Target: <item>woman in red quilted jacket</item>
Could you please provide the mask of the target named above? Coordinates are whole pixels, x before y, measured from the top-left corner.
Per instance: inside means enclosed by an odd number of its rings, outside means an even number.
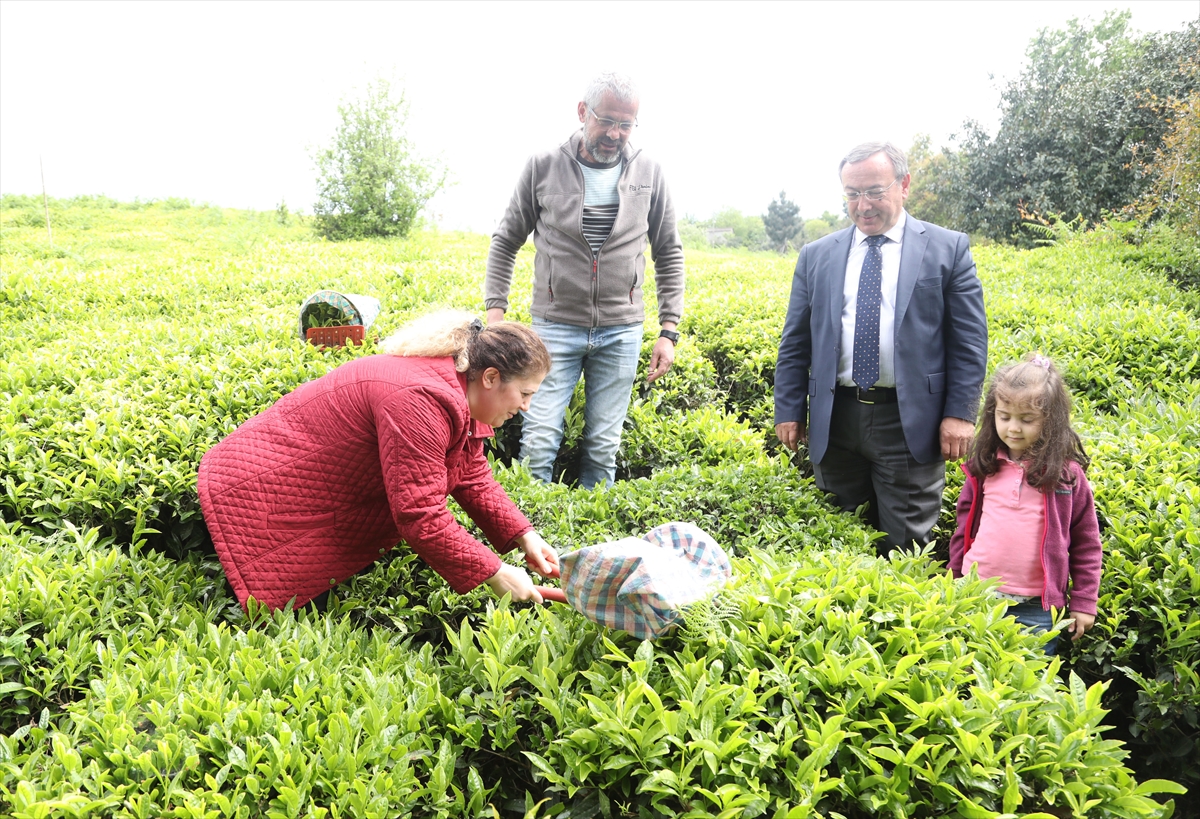
[[[409,324],[382,344],[383,353],[351,361],[300,387],[245,423],[205,454],[199,467],[198,488],[202,512],[228,579],[243,606],[250,597],[272,608],[304,604],[370,565],[402,539],[460,594],[487,582],[496,594],[543,602],[527,574],[469,535],[446,506],[451,495],[501,553],[520,547],[530,568],[546,577],[557,571],[557,556],[493,478],[482,440],[528,404],[550,367],[550,356],[531,328],[511,321],[488,326],[464,313],[438,313]]]

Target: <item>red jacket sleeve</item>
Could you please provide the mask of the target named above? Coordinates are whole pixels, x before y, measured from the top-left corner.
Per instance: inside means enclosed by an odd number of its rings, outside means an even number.
[[[399,391],[377,409],[376,427],[385,484],[394,522],[400,535],[408,545],[459,593],[470,591],[496,573],[502,564],[499,556],[474,538],[455,520],[446,503],[449,482],[448,453],[454,439],[455,413],[444,396],[423,387]]]
[[[457,486],[451,488],[451,494],[473,521],[481,528],[491,544],[503,554],[513,548],[513,539],[535,529],[524,514],[519,510],[496,480],[485,454],[483,438],[477,437],[472,439],[468,445],[469,460]]]

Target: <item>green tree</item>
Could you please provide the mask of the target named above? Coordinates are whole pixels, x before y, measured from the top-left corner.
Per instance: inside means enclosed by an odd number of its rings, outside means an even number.
[[[377,79],[369,84],[361,98],[342,101],[338,108],[340,120],[331,144],[316,155],[318,200],[314,206],[315,223],[319,233],[332,240],[354,239],[375,236],[394,237],[407,235],[425,204],[445,185],[446,171],[438,165],[415,157],[405,131],[408,110],[402,91],[395,91],[386,79]]]
[[[766,232],[763,220],[760,216],[746,216],[735,208],[729,207],[716,214],[709,220],[708,227],[729,229],[733,232],[721,244],[733,247],[742,247],[753,250],[768,249],[771,241]]]
[[[804,221],[803,234],[804,243],[815,241],[834,231],[834,227],[825,220],[817,218]]]
[[[850,221],[846,215],[834,214],[827,210],[818,218],[805,220],[798,244],[804,244],[815,241],[837,230],[850,226]]]
[[[907,152],[911,177],[910,192],[905,204],[906,210],[915,218],[941,225],[957,224],[954,209],[954,198],[943,193],[963,185],[961,178],[962,164],[960,157],[948,148],[936,153],[931,148],[931,138],[926,134],[919,134],[914,139],[914,143]]]
[[[1200,239],[1200,91],[1193,90],[1185,98],[1169,100],[1167,104],[1170,126],[1161,143],[1146,166],[1146,170],[1153,179],[1151,190],[1135,209],[1145,222],[1157,215],[1165,215],[1179,230],[1195,239]],[[1192,62],[1193,71],[1200,72],[1200,58]]]
[[[977,122],[965,122],[960,151],[931,156],[923,171],[929,178],[917,192],[923,196],[916,204],[923,216],[955,228],[1001,240],[1019,239],[1018,227],[1029,214],[1057,214],[1069,219],[1100,220],[1106,211],[1117,211],[1136,201],[1153,183],[1138,158],[1159,149],[1170,122],[1165,105],[1168,99],[1181,99],[1198,87],[1195,75],[1186,69],[1189,58],[1200,50],[1200,23],[1192,22],[1181,31],[1136,36],[1128,30],[1129,12],[1113,12],[1092,26],[1072,19],[1064,30],[1043,29],[1030,43],[1026,68],[1001,92],[1001,125],[993,138]]]
[[[782,191],[778,198],[769,204],[767,213],[762,218],[764,228],[767,235],[780,252],[786,252],[789,242],[802,230],[803,224],[798,206],[786,198],[786,193]]]
[[[684,248],[699,249],[707,249],[709,244],[704,223],[688,214],[678,219],[677,228]]]

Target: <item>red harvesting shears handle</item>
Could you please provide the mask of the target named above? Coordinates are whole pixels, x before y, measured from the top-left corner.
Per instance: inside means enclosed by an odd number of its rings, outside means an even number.
[[[537,586],[536,589],[544,601],[550,601],[562,603],[567,603],[567,599],[564,591],[559,588]]]
[[[550,601],[562,603],[567,603],[566,597],[564,592],[561,588],[534,586],[543,599],[543,601]],[[552,566],[552,571],[545,576],[551,578],[561,578],[560,567],[556,564]]]

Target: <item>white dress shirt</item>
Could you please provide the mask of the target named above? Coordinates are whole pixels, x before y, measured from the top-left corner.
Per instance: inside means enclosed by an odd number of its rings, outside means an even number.
[[[880,246],[882,257],[882,302],[880,306],[880,333],[879,379],[874,387],[895,387],[894,338],[895,307],[904,228],[908,214],[903,210],[897,223],[883,235],[889,239]],[[838,384],[846,386],[855,386],[852,377],[856,306],[860,275],[868,248],[865,234],[855,227],[852,234],[852,244],[846,268],[842,317],[842,338],[838,372]]]

